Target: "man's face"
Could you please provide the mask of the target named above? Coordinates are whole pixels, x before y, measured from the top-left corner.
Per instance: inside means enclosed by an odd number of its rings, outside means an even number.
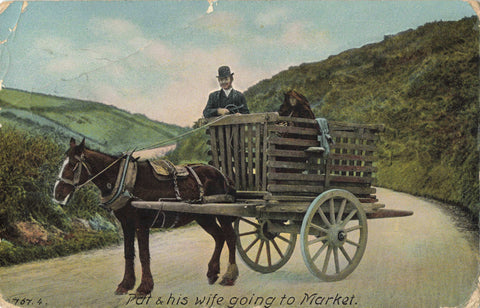
[[[218,78],[219,85],[224,89],[226,90],[230,88],[232,84],[232,79],[229,75],[229,77],[224,77]]]

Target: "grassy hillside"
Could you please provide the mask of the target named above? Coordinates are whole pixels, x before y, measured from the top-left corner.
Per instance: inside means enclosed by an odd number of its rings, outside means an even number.
[[[262,112],[277,111],[283,100],[283,93],[290,89],[296,89],[308,98],[317,117],[354,123],[381,123],[386,125],[386,131],[381,136],[378,155],[378,185],[413,194],[430,197],[468,208],[477,215],[480,210],[479,200],[477,131],[479,114],[479,34],[477,17],[472,17],[453,22],[436,22],[427,24],[416,29],[385,37],[383,41],[340,53],[320,62],[304,64],[290,68],[249,88],[245,94],[251,112]],[[184,139],[171,156],[174,161],[199,159],[208,162],[207,147],[197,147],[200,136]]]
[[[132,114],[115,107],[93,102],[38,94],[9,89],[1,89],[0,94],[0,123],[6,123],[21,129],[34,130],[47,134],[54,135],[64,139],[66,144],[70,137],[86,137],[88,146],[110,153],[120,153],[135,147],[142,148],[176,136],[186,131],[188,129],[151,120],[140,114]]]
[[[14,264],[44,258],[61,256],[119,241],[120,237],[115,219],[110,212],[99,207],[100,201],[98,189],[90,184],[76,192],[70,203],[62,208],[51,200],[53,186],[71,137],[79,138],[86,137],[88,146],[112,154],[152,145],[179,135],[189,129],[153,121],[142,115],[128,113],[114,107],[92,102],[50,96],[3,88],[0,92],[0,148],[0,266]]]
[[[473,17],[454,22],[435,22],[385,38],[381,42],[346,51],[320,62],[292,67],[248,89],[245,93],[250,108],[253,112],[274,111],[280,106],[284,91],[293,88],[304,94],[310,101],[317,116],[333,120],[362,123],[382,123],[387,125],[380,144],[378,181],[379,185],[419,195],[428,196],[466,206],[478,213],[480,208],[478,190],[478,163],[477,130],[478,126],[479,46],[478,20]]]

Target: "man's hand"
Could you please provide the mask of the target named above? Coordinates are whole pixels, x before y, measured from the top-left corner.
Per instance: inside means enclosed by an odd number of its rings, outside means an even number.
[[[224,108],[218,108],[217,111],[218,115],[222,116],[223,115],[229,114],[231,112],[228,109]]]

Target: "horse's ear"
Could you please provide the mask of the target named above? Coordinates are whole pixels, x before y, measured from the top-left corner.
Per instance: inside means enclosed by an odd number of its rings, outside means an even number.
[[[76,142],[74,138],[71,138],[70,141],[70,147],[72,147],[76,146]]]
[[[82,152],[84,150],[85,144],[85,136],[82,140],[82,141],[79,146],[79,148]]]

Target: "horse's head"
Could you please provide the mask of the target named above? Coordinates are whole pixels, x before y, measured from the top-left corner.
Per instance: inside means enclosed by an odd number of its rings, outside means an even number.
[[[310,107],[310,104],[306,97],[294,90],[290,90],[284,94],[284,99],[283,103],[280,107],[278,112],[280,116],[287,116],[305,118],[309,118],[314,119],[315,117]]]
[[[78,146],[73,137],[70,141],[70,147],[66,153],[66,158],[63,163],[58,176],[57,180],[55,184],[53,193],[54,201],[63,206],[70,200],[78,185],[85,183],[88,179],[90,172],[89,168],[84,159],[85,143],[85,138]]]

